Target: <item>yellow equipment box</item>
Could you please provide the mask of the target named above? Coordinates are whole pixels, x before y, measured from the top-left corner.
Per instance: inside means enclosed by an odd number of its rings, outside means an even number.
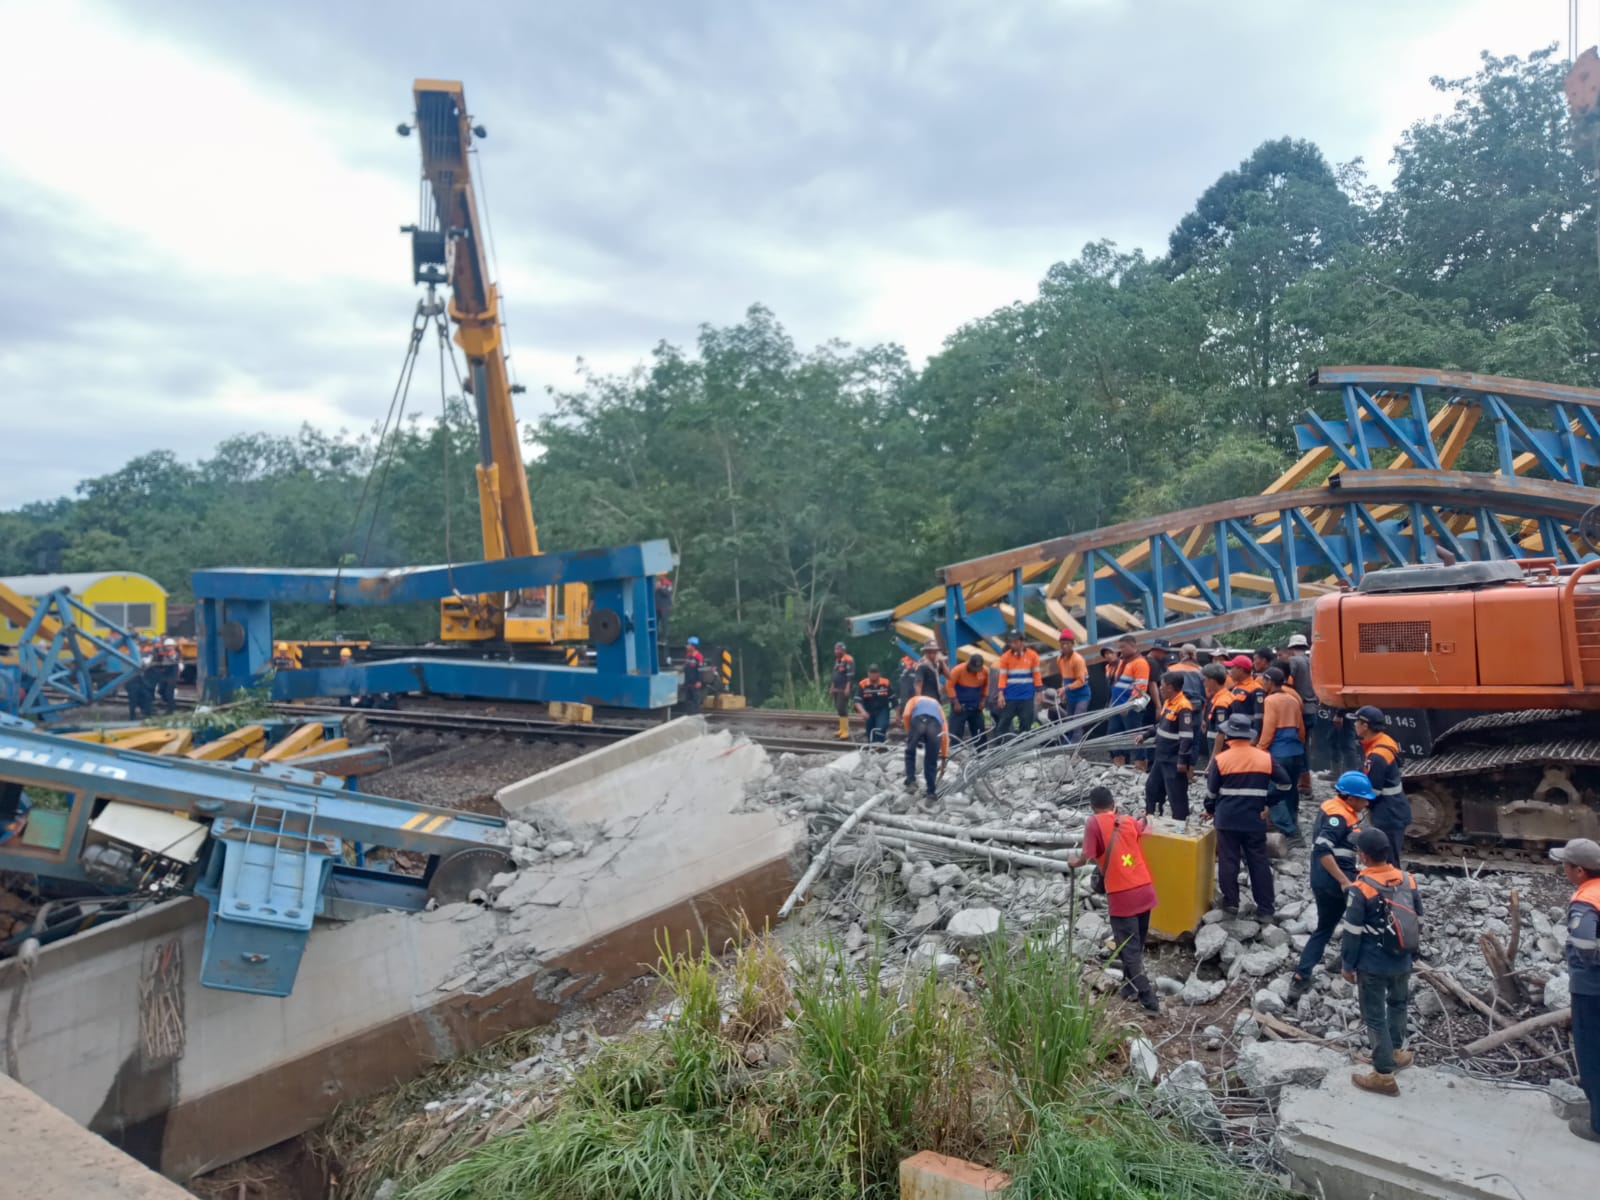
[[[1209,825],[1199,835],[1151,830],[1141,837],[1140,845],[1150,871],[1159,902],[1151,914],[1150,933],[1172,940],[1195,933],[1203,916],[1212,906],[1215,879],[1216,833]]]

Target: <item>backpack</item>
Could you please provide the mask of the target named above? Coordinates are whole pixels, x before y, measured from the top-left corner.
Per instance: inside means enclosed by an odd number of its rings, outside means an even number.
[[[1412,899],[1415,894],[1415,882],[1409,874],[1402,873],[1401,881],[1392,885],[1383,885],[1364,875],[1361,880],[1372,893],[1369,897],[1368,931],[1375,935],[1383,952],[1394,957],[1413,954],[1420,944],[1420,921]]]

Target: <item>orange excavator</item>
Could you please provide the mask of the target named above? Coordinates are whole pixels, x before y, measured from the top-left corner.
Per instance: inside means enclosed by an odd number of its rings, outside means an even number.
[[[1408,753],[1402,776],[1414,816],[1407,837],[1433,849],[1469,850],[1474,856],[1523,858],[1553,843],[1579,837],[1600,839],[1600,560],[1562,566],[1552,557],[1410,566],[1372,572],[1353,590],[1323,596],[1314,609],[1312,675],[1319,701],[1346,710],[1370,704],[1384,709],[1391,733]],[[1600,145],[1600,56],[1593,47],[1577,58],[1564,82],[1576,142]],[[1600,553],[1599,505],[1585,514],[1577,530],[1590,551]]]
[[[1404,747],[1407,726],[1427,725],[1426,753],[1405,763],[1404,780],[1413,815],[1410,839],[1439,848],[1450,842],[1494,855],[1579,837],[1600,838],[1600,559],[1563,567],[1551,558],[1398,567],[1369,573],[1356,589],[1323,596],[1313,611],[1312,683],[1321,702],[1346,710],[1369,704],[1385,709],[1393,733]]]

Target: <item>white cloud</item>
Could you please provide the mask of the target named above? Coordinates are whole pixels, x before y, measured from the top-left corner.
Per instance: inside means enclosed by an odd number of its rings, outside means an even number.
[[[440,22],[435,0],[218,6],[204,1],[0,0],[7,59],[0,84],[0,248],[27,289],[24,309],[0,330],[0,404],[9,410],[0,452],[0,507],[44,497],[158,446],[192,457],[234,431],[289,431],[302,420],[363,428],[386,408],[415,295],[399,225],[414,214],[418,151],[389,132],[406,114],[413,74],[465,72],[468,95],[492,135],[482,150],[525,421],[544,410],[543,386],[572,387],[576,358],[607,372],[645,361],[657,340],[690,343],[700,322],[733,323],[753,301],[767,304],[800,342],[898,340],[920,359],[962,323],[1031,293],[1049,266],[1101,237],[1155,252],[1201,190],[1268,137],[1310,137],[1336,162],[1362,154],[1379,179],[1403,129],[1444,106],[1426,76],[1472,74],[1479,49],[1518,54],[1565,35],[1566,0],[1228,0],[1056,0],[997,7],[982,0],[933,0],[901,10],[828,0],[809,6],[727,6],[700,0],[648,7],[616,0],[574,6],[504,4],[468,22]],[[59,457],[61,407],[94,436],[76,435],[69,476]],[[437,406],[430,345],[414,388],[424,412]]]
[[[12,50],[0,75],[0,102],[13,117],[0,125],[0,173],[47,190],[92,219],[121,229],[149,254],[179,267],[239,281],[260,277],[315,286],[348,279],[383,280],[395,278],[395,225],[415,207],[414,189],[400,155],[392,174],[354,167],[341,155],[336,141],[344,116],[327,117],[277,94],[234,64],[209,61],[169,37],[134,30],[104,9],[71,0],[0,2],[0,25]]]

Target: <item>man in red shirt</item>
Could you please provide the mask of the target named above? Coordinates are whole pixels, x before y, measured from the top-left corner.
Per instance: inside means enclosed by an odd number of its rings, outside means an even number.
[[[1157,903],[1157,895],[1139,841],[1147,823],[1129,816],[1116,814],[1113,795],[1103,785],[1090,791],[1091,815],[1087,824],[1082,852],[1069,861],[1075,869],[1093,860],[1099,867],[1107,896],[1112,936],[1118,947],[1114,960],[1125,976],[1121,991],[1125,1000],[1137,998],[1143,1008],[1152,1013],[1160,1012],[1159,1000],[1144,970],[1143,958],[1151,912]]]

